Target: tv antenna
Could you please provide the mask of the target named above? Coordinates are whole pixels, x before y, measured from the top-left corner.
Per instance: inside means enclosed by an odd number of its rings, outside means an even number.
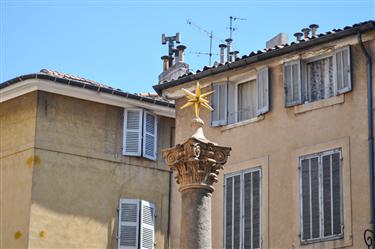
[[[217,40],[218,41],[223,42],[221,39],[213,35],[213,31],[209,31],[205,29],[193,22],[189,19],[187,19],[187,24],[197,29],[202,32],[208,36],[210,40],[209,47],[209,52],[188,52],[190,53],[200,55],[208,55],[209,57],[209,66],[211,66],[212,60],[212,45],[213,39]]]
[[[246,21],[248,19],[244,18],[243,18],[231,16],[229,17],[230,21],[230,27],[229,25],[230,34],[229,38],[232,39],[233,33],[234,31],[238,30],[238,28],[233,26],[233,22],[238,20],[242,21]]]

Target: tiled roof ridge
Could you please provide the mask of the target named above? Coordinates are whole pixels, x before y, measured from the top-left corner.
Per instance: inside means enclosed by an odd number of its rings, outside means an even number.
[[[156,94],[150,93],[146,96],[135,93],[131,93],[120,90],[122,89],[117,89],[102,83],[65,73],[54,70],[47,69],[43,68],[37,73],[28,74],[19,76],[1,83],[0,84],[0,89],[6,88],[6,87],[28,79],[44,79],[72,86],[81,87],[86,89],[110,94],[127,98],[142,101],[153,104],[165,106],[169,107],[174,108],[174,101],[172,100],[161,97]]]
[[[101,83],[88,79],[70,74],[65,73],[54,70],[52,70],[44,68],[45,69],[41,69],[40,72],[41,73],[47,74],[56,77],[58,77],[67,79],[80,81],[84,83],[93,84],[91,85],[102,87],[112,89],[116,89],[108,85]],[[122,91],[121,89],[117,89],[115,90]]]
[[[160,84],[172,82],[184,78],[188,76],[195,75],[207,70],[216,68],[225,65],[229,65],[233,63],[247,58],[277,50],[287,47],[317,39],[325,36],[343,31],[349,29],[355,28],[366,24],[371,23],[375,24],[375,20],[369,20],[367,21],[366,21],[354,24],[351,26],[345,26],[344,28],[340,29],[333,29],[330,31],[324,32],[317,34],[317,37],[313,37],[303,38],[299,41],[295,41],[288,43],[283,44],[274,46],[273,48],[265,48],[261,50],[253,51],[246,55],[241,56],[243,57],[238,57],[235,61],[229,62],[221,63],[211,66],[205,66],[201,69],[197,69],[195,73],[191,72],[182,75],[175,80],[161,82]]]

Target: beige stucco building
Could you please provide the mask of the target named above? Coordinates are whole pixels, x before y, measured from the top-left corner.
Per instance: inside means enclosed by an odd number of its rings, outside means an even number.
[[[3,83],[0,90],[0,173],[1,196],[0,201],[0,248],[139,248],[169,248],[169,194],[170,174],[160,155],[161,148],[170,147],[174,139],[174,104],[155,96],[130,94],[92,81],[48,70],[43,70],[39,73],[21,76]]]
[[[181,143],[193,133],[189,123],[194,113],[190,110],[179,110],[180,106],[185,103],[183,88],[193,91],[197,80],[205,91],[216,90],[211,99],[214,111],[201,110],[201,116],[205,123],[205,136],[220,145],[232,147],[231,155],[216,184],[212,199],[212,248],[367,248],[363,238],[364,230],[370,227],[371,212],[370,197],[369,147],[367,86],[368,82],[367,59],[364,52],[375,58],[375,23],[371,21],[326,33],[309,35],[296,42],[252,53],[234,61],[211,67],[153,87],[162,96],[176,100],[176,143]],[[179,248],[180,219],[184,212],[181,208],[177,183],[172,185],[171,248]]]

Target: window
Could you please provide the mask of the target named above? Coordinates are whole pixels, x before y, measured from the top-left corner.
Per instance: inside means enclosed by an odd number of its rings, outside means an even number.
[[[119,207],[118,248],[121,249],[153,249],[155,241],[155,206],[151,203],[143,200],[131,199],[120,199],[119,203]]]
[[[225,204],[224,208],[225,212],[224,219],[224,239],[225,249],[229,249],[248,248],[252,249],[261,247],[261,196],[261,172],[260,168],[254,168],[254,169],[243,171],[236,173],[225,175]]]
[[[130,156],[142,156],[152,160],[156,160],[157,148],[157,116],[147,111],[140,109],[124,109],[124,137],[123,154]]]
[[[284,77],[285,99],[285,106],[291,106],[306,102],[312,102],[332,97],[336,95],[351,91],[350,51],[350,47],[348,46],[337,50],[333,53],[323,57],[306,60],[296,60],[284,64]]]
[[[215,91],[211,98],[211,104],[214,109],[211,114],[211,125],[215,127],[234,123],[253,118],[269,111],[269,75],[268,68],[264,68],[257,71],[256,79],[243,82],[221,82],[212,84],[212,89]]]
[[[242,83],[237,85],[237,121],[241,121],[249,119],[256,117],[256,82],[257,81],[253,80],[248,82]]]
[[[305,243],[339,238],[343,237],[342,179],[341,153],[340,149],[333,150],[307,156],[300,157],[300,189],[301,223],[301,241]]]

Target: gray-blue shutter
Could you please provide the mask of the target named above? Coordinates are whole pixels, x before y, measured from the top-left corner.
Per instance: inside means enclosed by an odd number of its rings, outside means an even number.
[[[227,99],[228,107],[227,122],[228,124],[232,124],[237,122],[236,117],[237,119],[236,110],[236,97],[235,99],[236,93],[236,84],[233,82],[228,82],[228,95]]]
[[[252,248],[260,248],[260,183],[261,179],[260,170],[259,170],[252,172],[252,177],[253,177],[252,181],[253,185],[252,210],[253,215],[252,216],[252,222],[253,228],[252,226],[253,234],[253,238],[252,236],[253,243]]]
[[[217,126],[226,125],[227,123],[227,84],[226,82],[223,82],[219,83],[213,83],[212,86],[212,90],[214,90],[214,93],[212,94],[211,101],[211,105],[214,110],[211,113],[211,124],[213,127]]]
[[[343,93],[348,92],[352,90],[351,73],[351,65],[350,50],[350,46],[347,46],[336,50],[335,54],[336,66],[336,80],[337,92],[339,93]]]
[[[333,234],[336,235],[342,234],[342,226],[343,228],[342,219],[342,199],[341,192],[342,194],[341,188],[342,184],[341,167],[341,161],[340,154],[341,153],[337,152],[333,154],[332,155],[332,193],[333,215]]]
[[[233,209],[232,205],[233,201],[233,177],[227,177],[225,181],[225,222],[224,226],[225,246],[226,249],[232,249],[232,235],[233,237],[232,230],[233,226],[232,221],[232,217]]]
[[[290,107],[288,106],[292,106],[303,103],[302,102],[302,94],[301,73],[301,64],[300,60],[294,60],[296,61],[291,61],[284,64],[284,69],[283,73],[284,81],[285,103],[285,106]]]
[[[310,225],[311,227],[310,210],[310,160],[308,159],[303,159],[301,162],[301,208],[302,206],[301,214],[302,222],[301,220],[302,232],[302,241],[306,240],[311,239],[311,230]]]
[[[257,72],[256,81],[256,115],[260,115],[265,113],[269,111],[269,97],[270,99],[269,92],[269,71],[268,67],[262,69]]]

